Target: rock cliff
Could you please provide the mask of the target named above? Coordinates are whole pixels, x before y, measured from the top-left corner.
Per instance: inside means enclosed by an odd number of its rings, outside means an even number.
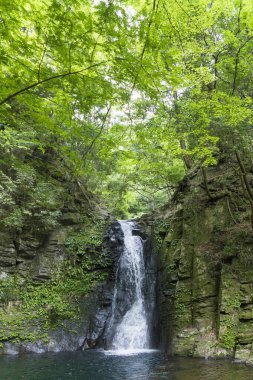
[[[53,153],[41,155],[36,151],[32,157],[15,158],[11,168],[3,162],[0,166],[1,192],[0,203],[0,353],[16,353],[30,351],[37,352],[84,349],[102,344],[102,335],[110,312],[116,264],[122,243],[121,232],[116,222],[108,231],[109,226],[113,223],[113,219],[94,196],[77,180],[72,177],[55,159]]]
[[[206,182],[200,170],[187,177],[180,186],[174,200],[153,215],[141,219],[153,238],[159,261],[159,287],[158,291],[160,320],[163,344],[168,354],[199,357],[231,357],[236,361],[241,361],[253,364],[253,239],[250,218],[250,203],[247,198],[240,177],[231,164],[222,162],[217,167],[209,168],[205,174]],[[248,181],[252,185],[253,175],[249,172]]]

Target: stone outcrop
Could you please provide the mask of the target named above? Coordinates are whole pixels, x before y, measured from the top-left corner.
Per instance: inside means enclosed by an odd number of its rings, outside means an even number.
[[[152,216],[144,217],[143,222],[149,232],[153,237],[155,246],[161,246],[156,252],[159,259],[159,302],[160,322],[162,330],[162,343],[169,354],[198,357],[230,357],[235,360],[253,364],[253,236],[250,224],[249,205],[241,185],[240,177],[236,176],[230,165],[225,164],[207,170],[208,186],[208,192],[205,186],[201,172],[199,171],[183,183],[174,200]],[[249,174],[249,181],[252,185],[252,176]]]
[[[100,243],[91,247],[93,237],[88,238],[91,242],[82,247],[82,239],[80,245],[83,257],[74,256],[74,263],[67,242],[68,238],[72,233],[81,235],[95,233],[89,230],[90,226],[82,222],[81,211],[87,212],[87,205],[83,204],[83,206],[64,210],[57,227],[47,232],[20,231],[17,235],[6,230],[1,232],[0,251],[0,299],[0,323],[1,340],[0,345],[0,353],[11,353],[57,351],[73,350],[91,348],[103,346],[103,336],[106,324],[110,314],[117,261],[121,251],[123,242],[122,232],[118,223],[112,223],[111,217],[103,210],[102,216],[99,210],[94,210],[93,219],[97,216],[102,220],[103,228],[99,227],[104,236]],[[94,284],[85,296],[81,297],[76,296],[77,313],[74,320],[61,320],[59,325],[45,327],[41,326],[39,315],[33,319],[31,326],[24,321],[19,323],[19,318],[23,317],[20,308],[21,302],[18,295],[9,294],[13,289],[1,288],[5,281],[16,279],[18,284],[23,284],[24,292],[28,282],[34,289],[42,287],[57,278],[57,271],[61,269],[64,260],[71,260],[71,270],[88,260],[91,266],[90,272],[100,273],[102,280],[93,280]],[[36,332],[40,328],[41,336],[45,335],[46,339],[36,339]],[[5,320],[5,316],[10,317],[11,323],[13,318],[13,326],[8,326]],[[48,314],[53,305],[48,305]],[[93,239],[98,239],[96,234]],[[31,314],[37,311],[31,310]]]

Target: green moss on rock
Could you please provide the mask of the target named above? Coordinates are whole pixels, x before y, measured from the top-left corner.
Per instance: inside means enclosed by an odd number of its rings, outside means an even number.
[[[233,357],[237,360],[252,362],[253,324],[253,240],[244,195],[239,176],[235,178],[234,173],[221,165],[207,170],[209,180],[208,184],[212,189],[213,194],[222,194],[216,197],[209,198],[203,186],[203,179],[200,172],[196,173],[172,202],[154,215],[155,220],[147,221],[151,226],[155,226],[155,235],[160,236],[164,240],[159,242],[160,273],[159,286],[161,290],[159,298],[159,306],[164,339],[168,346],[168,352],[177,355],[185,355],[209,357]],[[229,188],[229,196],[227,192],[219,193],[220,186],[224,189]],[[167,232],[163,230],[163,225],[168,225]]]

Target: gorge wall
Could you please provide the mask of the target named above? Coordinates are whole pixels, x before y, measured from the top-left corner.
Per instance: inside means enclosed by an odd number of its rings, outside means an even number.
[[[17,353],[29,351],[39,352],[83,349],[101,344],[106,321],[110,312],[116,266],[122,243],[120,228],[116,224],[112,225],[113,219],[94,196],[79,182],[60,166],[52,153],[41,155],[36,151],[33,157],[22,156],[18,161],[14,156],[15,161],[11,168],[3,162],[0,167],[1,189],[0,206],[0,353]]]
[[[64,200],[54,227],[43,229],[41,225],[35,225],[34,229],[24,225],[22,229],[2,228],[0,250],[0,354],[16,354],[28,352],[67,351],[83,350],[91,348],[103,348],[107,346],[110,332],[108,326],[111,318],[113,297],[119,257],[125,248],[124,236],[120,223],[114,220],[91,194],[77,185],[65,204]],[[143,244],[144,264],[147,279],[144,284],[147,309],[153,311],[155,302],[156,270],[149,241],[137,224],[133,230],[133,234],[139,236]],[[155,343],[155,327],[157,330],[157,319],[154,313],[148,312],[148,323],[154,327],[151,333],[152,347]]]
[[[92,195],[77,182],[69,181],[61,176],[55,178],[49,175],[50,168],[45,172],[43,167],[38,167],[36,177],[31,170],[24,177],[22,165],[23,183],[18,175],[18,169],[13,174],[3,167],[0,174],[2,181],[1,215],[0,268],[0,353],[41,352],[104,347],[106,327],[110,317],[117,262],[123,247],[123,234],[120,227]],[[180,185],[172,201],[151,215],[143,216],[139,222],[142,228],[132,231],[144,239],[146,277],[149,284],[145,291],[154,294],[154,287],[157,287],[157,300],[146,294],[150,309],[157,302],[156,312],[150,316],[153,327],[152,336],[152,347],[162,346],[169,354],[202,357],[231,357],[235,360],[253,364],[253,240],[250,216],[250,203],[236,164],[223,161],[217,166],[206,169],[205,176],[199,169],[191,173]],[[253,183],[252,170],[248,168],[247,181],[251,187]],[[146,236],[152,236],[153,248]],[[28,185],[32,180],[33,184],[32,191]],[[22,210],[21,218],[16,209]]]
[[[158,291],[160,320],[163,345],[169,354],[199,357],[212,357],[219,358],[230,357],[253,365],[253,239],[250,221],[250,206],[245,194],[240,177],[231,164],[220,163],[220,166],[207,169],[207,183],[205,184],[200,170],[185,179],[179,188],[174,200],[152,216],[144,217],[142,221],[153,238],[159,259],[159,287]],[[247,180],[253,185],[253,175],[249,172]]]

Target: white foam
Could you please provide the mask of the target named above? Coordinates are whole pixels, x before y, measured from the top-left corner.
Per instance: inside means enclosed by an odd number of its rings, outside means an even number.
[[[159,350],[151,349],[119,349],[115,350],[105,350],[104,353],[105,355],[112,356],[129,356],[143,354],[143,353],[147,354],[151,354],[155,352],[159,352]]]
[[[145,270],[143,254],[143,243],[141,237],[133,235],[132,231],[135,226],[134,223],[126,221],[119,221],[124,235],[124,251],[120,258],[119,262],[120,272],[123,273],[129,284],[129,290],[134,300],[130,308],[123,317],[121,322],[117,325],[111,346],[115,353],[116,350],[125,355],[130,355],[138,353],[141,350],[148,349],[150,339],[146,313],[144,304],[143,285]],[[118,278],[116,283],[112,308],[112,316],[111,325],[114,325],[114,317],[118,306],[117,303],[117,288],[120,288],[123,280]]]

